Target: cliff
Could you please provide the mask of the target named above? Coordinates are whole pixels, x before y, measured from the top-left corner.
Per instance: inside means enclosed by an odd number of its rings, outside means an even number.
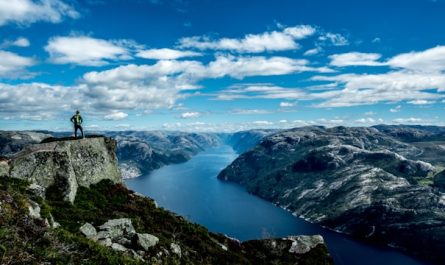
[[[0,264],[7,264],[228,264],[295,264],[328,265],[333,263],[321,236],[295,236],[282,238],[241,242],[223,235],[210,232],[202,226],[188,222],[183,218],[158,207],[154,201],[128,190],[121,182],[118,170],[115,152],[116,142],[104,136],[84,139],[53,139],[40,144],[28,146],[9,161],[0,160],[0,213]]]
[[[432,155],[431,149],[425,149],[425,142],[421,145],[402,141],[374,128],[338,128],[306,127],[288,130],[271,135],[265,138],[254,148],[238,157],[235,161],[220,173],[218,178],[243,184],[248,191],[273,202],[305,219],[364,240],[395,246],[412,254],[421,256],[442,264],[445,260],[445,256],[441,250],[445,247],[445,195],[437,187],[443,188],[443,172],[438,174],[443,168],[444,157]],[[420,161],[419,157],[423,158],[430,157],[431,160]],[[402,135],[403,127],[398,129],[398,135]],[[404,135],[413,133],[411,129]]]
[[[104,137],[92,137],[94,138],[76,139],[56,140],[49,142],[27,146],[20,152],[14,155],[9,164],[9,173],[12,178],[19,178],[36,184],[46,189],[51,188],[59,190],[65,200],[72,202],[74,201],[78,187],[88,187],[99,182],[104,179],[108,179],[115,183],[122,182],[115,153],[116,147],[116,141],[110,138]]]

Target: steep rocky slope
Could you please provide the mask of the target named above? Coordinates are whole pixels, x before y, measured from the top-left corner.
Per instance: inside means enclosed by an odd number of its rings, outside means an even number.
[[[220,234],[211,233],[201,226],[187,222],[185,219],[158,207],[154,201],[130,191],[113,175],[117,165],[114,152],[115,143],[112,139],[100,137],[77,140],[64,139],[27,147],[10,160],[2,160],[0,166],[2,174],[0,178],[0,264],[253,264],[333,264],[323,240],[320,236],[299,236],[276,239],[259,240],[240,242]],[[67,200],[65,190],[60,188],[59,178],[65,179],[72,174],[79,185],[72,200]],[[91,173],[91,180],[82,179]],[[86,181],[92,181],[87,185],[82,185]],[[28,162],[30,170],[25,170]]]
[[[399,247],[411,253],[432,259],[437,262],[445,262],[445,256],[441,250],[445,247],[445,195],[434,187],[434,177],[441,169],[426,161],[413,160],[423,150],[417,146],[402,142],[374,128],[351,128],[339,127],[327,129],[319,126],[293,129],[268,136],[253,149],[243,154],[219,174],[219,178],[243,184],[251,192],[276,203],[297,215],[311,221],[360,238]]]

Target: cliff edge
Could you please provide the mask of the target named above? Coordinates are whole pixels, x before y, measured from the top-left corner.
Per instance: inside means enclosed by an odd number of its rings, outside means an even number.
[[[78,187],[88,187],[105,179],[109,179],[114,183],[120,183],[122,180],[117,161],[116,152],[117,143],[114,139],[100,136],[89,137],[91,138],[77,139],[68,138],[58,139],[53,138],[49,141],[27,146],[20,152],[15,155],[9,162],[9,173],[10,177],[25,180],[38,185],[46,189],[50,188],[59,190],[64,200],[74,202]]]

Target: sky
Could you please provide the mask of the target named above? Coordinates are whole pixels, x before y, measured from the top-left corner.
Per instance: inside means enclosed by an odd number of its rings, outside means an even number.
[[[168,130],[221,132],[261,128],[288,128],[311,125],[338,126],[371,126],[377,124],[420,124],[445,125],[445,0],[439,0],[229,0],[223,1],[199,0],[0,0],[0,130],[44,130],[65,131],[73,129],[69,120],[77,108],[82,113],[85,130]]]

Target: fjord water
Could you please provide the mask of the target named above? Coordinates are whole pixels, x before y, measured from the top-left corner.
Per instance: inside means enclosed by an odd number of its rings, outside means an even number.
[[[259,239],[267,237],[282,237],[290,235],[306,235],[321,234],[324,238],[336,265],[366,265],[401,264],[406,265],[429,264],[417,260],[391,248],[370,246],[350,239],[346,236],[336,233],[305,221],[270,203],[246,192],[244,188],[236,184],[225,182],[217,179],[218,173],[235,159],[237,155],[230,146],[220,146],[200,153],[187,162],[180,164],[166,166],[149,174],[138,178],[126,180],[127,186],[133,190],[155,199],[160,206],[185,217],[190,221],[198,223],[206,227],[211,231],[223,233],[241,240]]]

